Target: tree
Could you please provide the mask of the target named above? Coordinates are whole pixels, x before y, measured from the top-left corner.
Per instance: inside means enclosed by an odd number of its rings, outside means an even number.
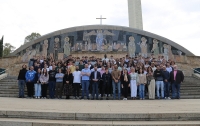
[[[0,41],[0,57],[4,56],[3,55],[3,35],[2,38]]]
[[[3,51],[3,56],[7,56],[14,51],[16,47],[13,46],[9,43],[5,43],[3,47],[4,48]]]
[[[24,42],[24,44],[29,42],[40,37],[41,35],[38,33],[33,33],[35,32],[31,33],[31,35],[26,36]]]

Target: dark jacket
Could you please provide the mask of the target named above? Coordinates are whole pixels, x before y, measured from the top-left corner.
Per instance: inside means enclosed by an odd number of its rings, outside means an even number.
[[[167,79],[169,82],[170,78],[170,73],[167,71],[163,71],[163,80]]]
[[[127,77],[128,81],[126,81],[128,82],[124,81],[124,74],[122,74],[120,79],[121,81],[122,86],[123,85],[127,85],[130,84],[130,75],[127,75]]]
[[[35,76],[35,83],[41,83],[40,80],[40,75],[42,74],[37,72]]]
[[[66,84],[66,81],[69,81],[69,84],[72,84],[73,82],[73,76],[71,72],[69,75],[67,74],[64,75],[63,80],[63,84]]]
[[[93,71],[90,76],[91,81],[93,82],[93,79],[95,79],[95,71]],[[96,77],[98,80],[99,82],[101,78],[101,75],[99,71],[97,71],[97,77]]]
[[[109,84],[110,84],[110,83],[112,79],[112,77],[110,73],[106,74],[107,73],[103,73],[102,78],[104,84],[107,84],[105,83]]]
[[[155,70],[154,73],[154,77],[156,81],[163,81],[164,78],[163,73],[161,70],[157,71],[159,70]]]
[[[179,84],[182,82],[183,82],[184,78],[183,72],[179,70],[177,70],[177,72],[175,80],[174,79],[174,70],[170,72],[170,82],[173,83],[175,82]]]
[[[24,67],[23,69],[21,69],[18,76],[18,80],[26,80],[25,76],[27,71]]]
[[[55,79],[56,74],[56,70],[50,70],[49,73],[49,81],[57,82],[56,81],[56,77]]]

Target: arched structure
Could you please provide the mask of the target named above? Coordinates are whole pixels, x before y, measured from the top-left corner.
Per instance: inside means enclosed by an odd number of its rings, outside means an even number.
[[[64,57],[70,54],[74,54],[78,52],[93,53],[91,52],[107,53],[111,52],[112,53],[126,52],[132,54],[131,56],[137,55],[148,56],[152,54],[159,55],[163,55],[167,58],[171,58],[174,55],[181,55],[194,56],[194,54],[180,45],[168,39],[152,33],[142,30],[132,28],[128,27],[119,26],[105,25],[91,25],[87,26],[81,26],[68,28],[60,30],[44,35],[39,38],[24,45],[20,47],[11,54],[14,55],[22,56],[22,60],[25,60],[29,58],[34,55],[54,56],[57,60],[59,58]]]

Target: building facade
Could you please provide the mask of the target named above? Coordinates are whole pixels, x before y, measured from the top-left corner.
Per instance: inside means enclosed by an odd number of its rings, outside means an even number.
[[[82,26],[69,28],[53,32],[46,35],[41,36],[41,37],[22,46],[13,52],[12,55],[16,55],[20,57],[22,62],[27,62],[33,55],[49,57],[48,56],[54,57],[56,59],[62,59],[67,56],[71,54],[73,55],[80,54],[84,55],[89,54],[93,55],[104,54],[129,54],[130,57],[139,56],[147,57],[152,55],[159,56],[163,55],[167,59],[173,59],[173,55],[182,55],[195,56],[192,53],[180,45],[166,38],[141,30],[128,27],[117,26],[105,25],[92,25],[88,26]]]

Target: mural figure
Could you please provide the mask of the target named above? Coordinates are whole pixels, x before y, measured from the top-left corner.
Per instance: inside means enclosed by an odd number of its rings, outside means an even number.
[[[132,36],[130,37],[129,37],[128,50],[130,58],[131,57],[135,57],[135,52],[136,48],[135,44],[135,40],[133,36]]]
[[[123,46],[123,51],[127,51],[127,47],[125,42]]]
[[[113,48],[112,44],[108,43],[108,51],[112,51],[113,49]]]
[[[70,50],[71,44],[69,42],[70,38],[69,40],[69,37],[67,37],[65,38],[64,49],[64,54],[65,56],[69,56],[70,54]]]
[[[171,50],[171,45],[167,45],[168,51],[168,53],[169,59],[173,60],[174,59],[173,54]]]
[[[22,62],[28,62],[29,60],[29,55],[31,54],[31,50],[28,48],[27,47],[26,52],[22,57]]]
[[[48,40],[44,40],[43,49],[43,54],[41,54],[45,57],[47,57],[47,53],[48,45]]]
[[[60,42],[59,38],[55,38],[54,41],[54,58],[57,59],[58,59],[58,50],[60,46],[59,45],[59,40]]]
[[[107,42],[105,38],[104,37],[105,35],[109,35],[113,36],[115,35],[107,30],[101,31],[103,30],[97,30],[97,32],[95,32],[94,30],[92,31],[86,35],[85,36],[97,35],[96,36],[96,43],[97,49],[98,51],[102,51],[102,45],[105,40],[106,45],[107,43]]]
[[[88,45],[87,40],[84,45],[84,50],[87,51],[88,51]]]
[[[180,57],[182,55],[182,51],[178,50],[177,52]]]
[[[168,48],[167,44],[165,44],[163,45],[164,51],[163,55],[166,61],[168,61],[168,55],[169,51],[168,53]]]
[[[153,41],[153,46],[151,52],[155,53],[154,54],[154,55],[158,55],[159,53],[158,41],[155,39]]]
[[[37,44],[36,47],[36,54],[40,54],[40,44]]]
[[[147,39],[144,37],[141,38],[141,43],[137,43],[139,44],[141,49],[141,53],[142,57],[145,57],[146,59],[147,55],[147,43],[146,45]]]

